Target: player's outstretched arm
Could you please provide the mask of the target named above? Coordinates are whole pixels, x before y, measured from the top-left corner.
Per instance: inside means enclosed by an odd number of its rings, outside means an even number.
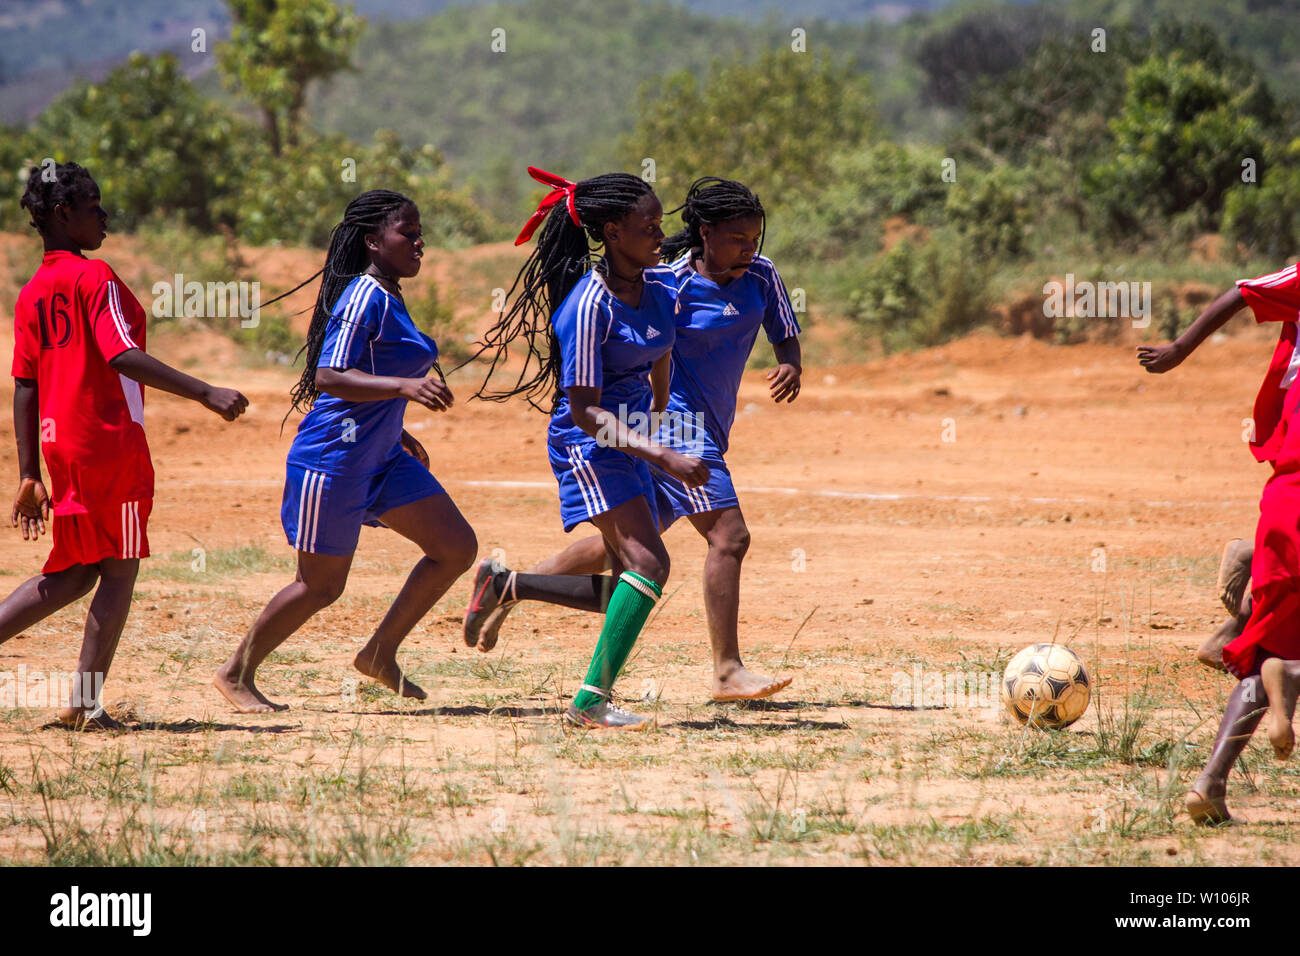
[[[21,526],[24,539],[33,539],[45,531],[45,524],[50,512],[50,499],[43,483],[40,465],[39,442],[40,437],[38,387],[35,379],[15,378],[14,423],[20,473],[20,486],[11,511],[11,525]]]
[[[773,349],[778,363],[777,367],[768,371],[766,377],[770,383],[770,393],[775,402],[793,402],[800,392],[802,368],[801,363],[801,349],[797,336],[791,336],[773,345]]]
[[[1234,286],[1211,303],[1183,333],[1170,343],[1157,346],[1139,346],[1137,350],[1139,363],[1149,372],[1163,373],[1176,367],[1210,335],[1221,328],[1228,320],[1245,306],[1245,300],[1238,288]]]
[[[123,351],[109,362],[110,366],[116,371],[142,385],[164,391],[198,402],[228,421],[232,421],[244,412],[248,405],[248,400],[236,390],[216,387],[186,374],[167,365],[137,348]]]

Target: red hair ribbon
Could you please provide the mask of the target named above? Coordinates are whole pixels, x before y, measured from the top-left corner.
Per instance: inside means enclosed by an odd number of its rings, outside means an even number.
[[[537,181],[555,188],[544,198],[522,229],[515,241],[516,246],[527,242],[552,208],[562,200],[566,201],[569,216],[575,225],[581,227],[581,223],[576,210],[575,199],[576,183],[567,180],[534,167],[528,166],[528,172]]]

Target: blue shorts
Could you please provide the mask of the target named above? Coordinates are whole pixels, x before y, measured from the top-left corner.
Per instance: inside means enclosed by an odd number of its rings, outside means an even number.
[[[650,465],[650,470],[655,487],[659,519],[663,530],[667,530],[678,518],[733,507],[738,507],[739,503],[728,467],[721,456],[704,454],[700,459],[710,471],[710,477],[705,484],[691,488],[661,469]]]
[[[344,556],[355,552],[362,524],[383,528],[379,517],[392,509],[435,495],[445,493],[439,481],[410,454],[402,451],[387,470],[376,475],[363,477],[335,476],[289,464],[282,503],[282,523],[288,542],[298,550],[310,553]]]
[[[581,523],[606,512],[636,497],[644,497],[654,520],[658,521],[655,490],[648,464],[615,448],[601,445],[593,439],[575,444],[557,445],[548,443],[549,460],[558,484],[563,527],[566,533]]]

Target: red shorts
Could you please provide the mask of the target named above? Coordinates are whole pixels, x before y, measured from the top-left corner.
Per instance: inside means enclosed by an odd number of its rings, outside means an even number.
[[[1241,679],[1258,672],[1259,664],[1270,655],[1287,660],[1300,660],[1300,579],[1291,578],[1273,581],[1261,587],[1252,589],[1252,613],[1242,634],[1226,645],[1222,653],[1223,662],[1232,674]]]
[[[51,522],[52,550],[43,568],[43,573],[55,573],[76,565],[91,565],[107,558],[142,558],[150,555],[147,534],[147,524],[152,505],[152,497],[84,513],[53,516]]]

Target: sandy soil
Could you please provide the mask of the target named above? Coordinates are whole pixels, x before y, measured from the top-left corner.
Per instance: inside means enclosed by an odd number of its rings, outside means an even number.
[[[743,574],[741,645],[752,668],[794,677],[794,685],[766,706],[711,705],[701,583],[704,542],[685,524],[666,535],[674,565],[665,600],[619,686],[632,707],[657,707],[661,730],[631,739],[563,731],[556,713],[580,677],[600,622],[579,612],[533,606],[515,614],[491,656],[464,648],[459,633],[469,582],[464,578],[407,640],[404,662],[433,695],[426,705],[406,706],[354,674],[349,664],[419,552],[392,532],[364,528],[347,594],[290,640],[264,671],[263,690],[292,707],[282,715],[236,716],[209,685],[211,673],[293,568],[278,518],[285,456],[294,425],[278,432],[293,372],[232,362],[218,335],[156,335],[152,352],[243,390],[253,401],[248,416],[231,426],[174,397],[149,393],[146,418],[158,479],[146,566],[105,697],[140,728],[129,734],[73,735],[46,727],[46,709],[0,709],[0,859],[221,860],[468,862],[1297,862],[1297,774],[1253,747],[1229,797],[1244,825],[1207,834],[1173,813],[1213,731],[1231,680],[1192,663],[1191,651],[1224,616],[1213,591],[1219,551],[1227,538],[1252,535],[1263,472],[1240,439],[1271,346],[1263,330],[1211,341],[1180,370],[1158,379],[1140,371],[1129,346],[1056,346],[988,334],[867,365],[808,367],[798,404],[774,408],[758,371],[745,377],[730,458],[754,541]],[[443,417],[411,409],[407,424],[429,449],[435,471],[478,533],[481,550],[522,568],[565,544],[545,453],[543,417],[519,404],[462,403]],[[996,705],[910,709],[895,694],[900,675],[997,672],[1022,645],[1067,639],[1089,664],[1099,689],[1087,716],[1063,734],[1022,733]],[[0,671],[67,670],[77,655],[84,601],[0,648]],[[11,529],[0,552],[0,590],[8,591],[41,565],[48,544],[23,542]],[[15,474],[12,423],[0,419],[0,474]],[[1126,715],[1143,720],[1124,751],[1114,745]],[[209,569],[192,572],[193,548],[204,548]],[[464,396],[473,384],[462,372],[451,383]]]

